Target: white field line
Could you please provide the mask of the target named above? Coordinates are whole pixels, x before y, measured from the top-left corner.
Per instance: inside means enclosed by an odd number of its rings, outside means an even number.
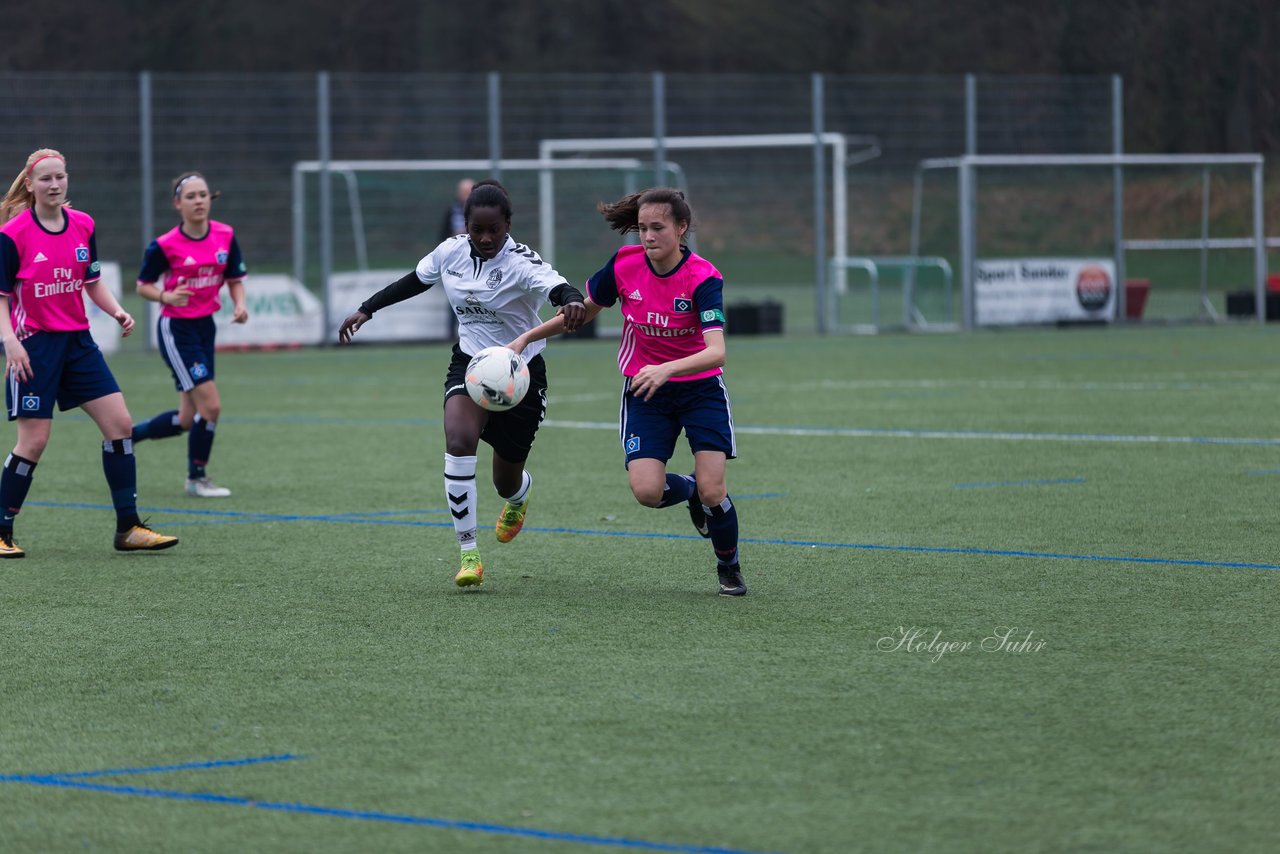
[[[1106,443],[1130,443],[1238,445],[1280,446],[1280,438],[1171,436],[1134,434],[1042,433],[1006,431],[959,431],[929,430],[768,426],[749,426],[735,425],[736,433],[753,435],[858,438],[892,438],[942,440],[1085,442]],[[552,428],[618,431],[617,422],[571,421],[548,419],[542,424]]]

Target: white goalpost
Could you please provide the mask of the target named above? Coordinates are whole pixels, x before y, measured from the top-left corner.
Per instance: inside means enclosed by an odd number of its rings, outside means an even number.
[[[814,148],[816,143],[831,151],[830,181],[833,252],[838,257],[845,257],[848,248],[847,169],[852,165],[876,158],[880,153],[879,139],[873,136],[852,136],[833,132],[813,133],[796,133],[688,136],[546,139],[539,143],[539,157],[552,163],[591,162],[556,159],[558,155],[652,151],[660,161],[666,151],[784,148]],[[549,216],[541,220],[543,245],[551,245],[555,219]],[[546,198],[553,194],[553,173],[548,170],[540,176],[541,195]],[[836,289],[843,289],[844,267],[836,269]],[[861,147],[851,157],[850,146]],[[817,221],[815,229],[824,224]]]
[[[1112,172],[1112,252],[1120,309],[1124,309],[1125,251],[1197,249],[1204,253],[1211,249],[1247,249],[1252,251],[1252,282],[1257,320],[1264,323],[1268,244],[1264,228],[1263,185],[1264,156],[1257,154],[1220,155],[1210,154],[1164,155],[969,155],[920,161],[915,176],[910,257],[919,259],[923,174],[930,170],[957,170],[957,183],[959,247],[959,274],[962,302],[961,319],[964,330],[975,328],[975,272],[978,264],[977,229],[978,171],[985,168],[1031,169],[1061,167],[1086,167],[1109,168]],[[1199,167],[1205,170],[1225,165],[1249,169],[1251,180],[1251,235],[1208,238],[1207,177],[1200,239],[1126,240],[1124,212],[1124,169],[1134,167]],[[1202,271],[1200,305],[1213,319],[1217,316],[1207,302]],[[908,276],[903,300],[910,301],[914,276]]]

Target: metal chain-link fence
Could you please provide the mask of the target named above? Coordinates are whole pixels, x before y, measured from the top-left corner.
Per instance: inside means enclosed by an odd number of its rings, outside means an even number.
[[[657,137],[658,145],[626,154],[647,164],[633,174],[561,173],[556,177],[554,247],[540,247],[539,175],[530,170],[501,172],[515,204],[514,235],[556,259],[558,269],[573,281],[591,273],[618,244],[595,212],[595,204],[660,180],[683,183],[696,210],[698,250],[717,263],[737,288],[810,296],[832,246],[831,187],[815,180],[819,153],[811,146],[661,151],[664,138],[827,132],[872,142],[855,147],[846,176],[845,244],[848,255],[900,255],[908,250],[914,170],[923,159],[971,154],[1112,154],[1120,151],[1122,108],[1119,81],[1107,76],[832,76],[792,75],[708,74],[176,74],[0,73],[0,161],[16,176],[30,150],[49,145],[68,157],[71,201],[97,220],[100,257],[121,262],[128,282],[148,240],[175,224],[169,182],[182,171],[200,170],[221,194],[214,215],[234,225],[253,272],[302,270],[306,286],[322,293],[321,247],[329,240],[332,269],[407,269],[435,243],[442,215],[459,178],[484,175],[458,172],[370,173],[331,182],[331,227],[321,229],[319,182],[313,173],[305,183],[304,259],[294,258],[292,180],[299,161],[467,159],[535,159],[544,140]],[[679,170],[658,173],[652,164],[661,154]]]

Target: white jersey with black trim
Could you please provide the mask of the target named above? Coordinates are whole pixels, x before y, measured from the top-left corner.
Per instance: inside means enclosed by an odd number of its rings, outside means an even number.
[[[493,259],[485,259],[474,252],[467,234],[447,238],[417,264],[416,273],[420,281],[429,286],[441,285],[459,324],[459,348],[470,356],[489,346],[503,346],[541,322],[538,311],[553,288],[567,283],[563,276],[543,261],[536,252],[508,236],[504,245]],[[545,341],[530,343],[523,353],[530,360],[545,348]]]

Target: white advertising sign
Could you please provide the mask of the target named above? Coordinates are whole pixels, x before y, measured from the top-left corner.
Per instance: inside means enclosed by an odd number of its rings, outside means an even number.
[[[232,324],[232,302],[224,287],[221,296],[221,308],[215,316],[218,347],[289,346],[320,344],[325,338],[323,310],[320,301],[291,276],[275,274],[251,274],[245,281],[245,300],[250,319],[244,324]],[[150,335],[152,347],[157,347],[156,325],[161,306],[153,301],[150,305]]]
[[[434,287],[423,293],[379,312],[357,332],[355,340],[365,342],[416,341],[430,341],[451,340],[455,335],[452,310],[441,287]],[[369,297],[405,275],[401,271],[370,271],[333,273],[330,278],[330,318],[325,332],[326,340],[336,340],[337,330],[344,319],[353,312]]]
[[[1062,321],[1113,321],[1116,314],[1116,280],[1114,260],[1108,259],[1053,258],[979,259],[975,266],[975,320],[978,325],[1011,325],[1052,323]]]
[[[91,335],[101,351],[105,354],[112,354],[119,350],[122,337],[122,329],[114,318],[106,314],[86,295],[85,300]],[[119,301],[122,294],[122,272],[118,262],[101,262],[100,273],[101,281]],[[135,317],[135,324],[143,323],[143,319]],[[135,325],[134,335],[140,334],[141,330]]]

